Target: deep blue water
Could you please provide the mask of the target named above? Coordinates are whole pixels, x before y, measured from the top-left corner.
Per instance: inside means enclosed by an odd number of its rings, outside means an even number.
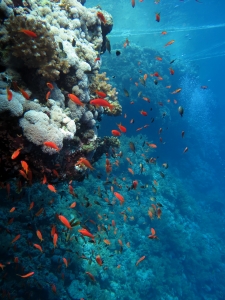
[[[66,243],[63,236],[59,242],[60,246],[53,255],[44,254],[29,259],[30,249],[21,259],[25,266],[25,271],[35,268],[39,278],[27,286],[28,294],[24,293],[22,280],[17,287],[18,279],[12,267],[9,271],[12,281],[2,280],[1,286],[3,298],[5,290],[12,292],[16,299],[94,299],[109,300],[113,299],[200,300],[225,300],[224,280],[225,276],[225,206],[224,202],[225,184],[225,154],[224,135],[225,87],[224,80],[225,58],[225,5],[224,1],[168,0],[162,0],[156,5],[153,0],[136,1],[136,6],[132,9],[130,0],[108,1],[87,0],[86,7],[100,6],[113,15],[114,27],[109,36],[112,50],[103,54],[101,71],[106,72],[110,84],[117,89],[119,101],[123,108],[122,115],[117,117],[104,116],[99,124],[98,132],[100,136],[111,136],[111,130],[118,129],[117,124],[122,123],[128,131],[120,137],[121,144],[120,149],[115,149],[116,153],[123,151],[123,158],[109,156],[113,169],[108,177],[105,172],[105,155],[94,166],[95,170],[81,183],[74,182],[73,185],[79,197],[77,203],[80,214],[75,216],[81,221],[94,220],[95,224],[88,222],[88,227],[93,234],[101,236],[99,243],[93,244],[79,238],[79,243]],[[26,190],[22,198],[27,207],[28,200],[33,199],[36,203],[51,200],[52,194],[37,183],[30,191]],[[68,194],[55,196],[56,202],[52,209],[52,213],[62,213],[65,207],[75,199]],[[35,221],[35,229],[41,228],[49,244],[50,224],[43,216],[42,221]],[[117,199],[115,205],[109,206],[103,198],[109,198],[111,203],[116,199],[110,190],[111,186],[125,197],[125,202],[122,207]],[[92,203],[97,200],[101,205],[93,204],[91,208],[84,208],[84,197],[88,197]],[[159,72],[163,79],[155,85],[151,76],[155,72]],[[100,255],[105,263],[100,267],[95,260],[96,255]],[[62,263],[62,256],[72,261],[67,269]],[[158,238],[149,239],[151,227],[155,229]],[[138,180],[138,189],[129,190],[133,180]],[[145,87],[139,81],[144,74],[148,74]],[[131,141],[135,144],[136,153],[132,152],[128,146]],[[161,20],[158,24],[155,20],[155,12],[160,12]],[[156,165],[145,161],[151,157],[156,158]],[[95,283],[84,272],[91,272],[95,277]],[[57,189],[67,190],[67,183],[59,185]],[[54,283],[57,288],[57,293],[53,294],[50,287]],[[116,222],[117,233],[113,233],[112,219]],[[179,106],[183,106],[184,112],[182,118],[178,111]],[[165,48],[164,44],[173,39],[175,43]],[[25,230],[26,214],[20,220]],[[106,246],[102,239],[109,239],[112,245]],[[136,267],[135,263],[144,255],[145,259]],[[148,212],[153,208],[154,219],[150,219]],[[161,219],[156,217],[160,206],[162,211]],[[123,47],[126,37],[130,42],[130,46]],[[158,145],[156,149],[149,147],[146,142]],[[6,259],[7,256],[3,250],[0,262]],[[170,93],[179,88],[183,90],[175,95]],[[174,68],[175,74],[170,76],[169,67]],[[34,234],[27,235],[28,245]],[[99,234],[98,225],[106,227]],[[147,117],[140,114],[141,110],[147,111]],[[124,96],[124,88],[129,92],[129,97]],[[150,103],[142,99],[143,96],[150,98]],[[121,55],[116,57],[115,50],[121,51]],[[156,56],[162,57],[162,62],[155,60]],[[134,175],[128,172],[128,168],[133,168]],[[168,163],[168,168],[163,168],[162,163]],[[168,31],[167,35],[162,36],[161,31]],[[115,178],[120,186],[112,183]],[[105,184],[107,176],[111,184]],[[18,245],[18,257],[22,251]],[[103,196],[99,197],[98,186]],[[150,125],[138,131],[143,125]],[[133,164],[129,164],[126,158],[130,159]],[[145,170],[141,173],[141,163]],[[63,272],[65,280],[60,279]],[[168,64],[174,59],[174,64]],[[140,90],[143,94],[138,97]],[[189,150],[184,153],[186,146]],[[119,167],[115,164],[118,159]],[[200,87],[207,86],[207,90]],[[184,130],[184,137],[180,136]],[[156,198],[153,202],[150,197]]]

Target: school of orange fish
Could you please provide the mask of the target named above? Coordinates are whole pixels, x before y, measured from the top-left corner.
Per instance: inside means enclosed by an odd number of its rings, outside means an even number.
[[[36,220],[41,217],[45,218],[46,209],[44,205],[37,210],[35,201],[30,202],[26,212],[30,223],[29,228],[31,231],[36,233],[32,240],[27,240],[28,247],[33,247],[42,254],[51,242],[52,256],[59,243],[67,243],[68,252],[72,252],[73,243],[90,242],[99,250],[94,251],[96,263],[106,271],[110,266],[105,266],[103,258],[97,245],[102,244],[107,247],[112,244],[109,237],[111,230],[115,236],[119,236],[118,241],[121,253],[124,246],[129,248],[131,242],[122,240],[123,234],[118,230],[115,220],[106,215],[102,215],[98,212],[92,219],[88,218],[83,220],[85,213],[79,214],[80,220],[77,217],[69,221],[70,209],[77,209],[78,204],[87,208],[94,205],[91,201],[84,196],[85,205],[80,200],[71,202],[65,209],[63,214],[55,211],[53,215],[55,219],[54,224],[49,224],[48,229]],[[128,219],[132,221],[135,217],[127,215],[133,210],[129,207],[126,207],[126,199],[127,191],[137,191],[137,200],[140,195],[141,188],[137,180],[132,180],[131,186],[119,184],[117,179],[113,178],[113,171],[114,165],[118,168],[124,158],[121,150],[110,159],[110,154],[106,154],[105,166],[105,170],[107,178],[105,182],[110,188],[111,195],[104,198],[104,202],[110,207],[116,206],[118,202],[123,210],[119,213],[123,216],[124,223]],[[11,268],[8,272],[9,265],[15,264],[16,275],[24,279],[33,278],[38,270],[30,269],[29,265],[34,266],[30,257],[31,262],[28,266],[21,263],[22,257],[16,256],[20,242],[23,237],[23,229],[14,231],[13,225],[17,218],[20,220],[21,216],[18,212],[20,203],[16,202],[15,206],[10,209],[7,216],[8,220],[7,224],[1,228],[1,233],[5,232],[13,238],[10,243],[15,252],[15,256],[12,260],[0,262],[0,267],[2,271],[1,277],[4,280],[13,273]],[[148,214],[150,222],[155,218],[160,220],[162,216],[163,204],[156,202],[155,196],[149,199],[153,202],[148,210]],[[90,100],[90,104],[97,107],[106,107],[112,110],[114,106],[107,101],[107,94],[101,91],[96,90],[95,92],[98,98]],[[155,155],[147,159],[145,153],[142,154],[143,162],[147,163],[153,166],[157,164],[157,143],[149,142],[143,144],[149,147],[146,152],[150,151]],[[32,171],[26,161],[21,161],[21,169],[17,171],[30,185],[32,181]],[[156,86],[159,80],[164,81],[162,76],[156,69],[153,73],[145,74],[141,80],[144,86],[148,80],[153,80]],[[87,173],[92,171],[95,175],[97,171],[86,157],[82,157],[77,161],[76,166],[87,168]],[[111,130],[113,136],[119,137],[126,135],[127,129],[122,123],[116,125],[118,128]],[[58,192],[55,186],[48,182],[46,174],[43,174],[42,184],[47,186],[48,190],[57,195]],[[7,190],[7,203],[13,200],[11,194],[10,187],[11,183],[1,183],[1,187]],[[68,184],[68,193],[74,198],[79,198],[74,189],[73,185],[77,185],[71,181]],[[147,237],[151,240],[157,240],[159,234],[154,228],[150,226],[150,233]],[[77,96],[71,93],[67,97],[76,104],[84,107],[84,105]],[[127,171],[133,176],[135,176],[132,159],[128,157],[126,159],[129,165]],[[12,160],[20,160],[21,147],[10,154]],[[34,38],[38,37],[32,30],[22,29],[21,28],[20,32]],[[60,151],[57,145],[50,141],[45,141],[44,146]],[[131,140],[128,147],[134,157],[136,154],[136,145]],[[67,270],[70,266],[72,260],[62,256],[62,262]],[[46,102],[50,98],[51,90],[55,88],[52,83],[48,82],[47,85],[49,90],[46,96]],[[14,294],[10,296],[10,290],[2,289],[2,297],[8,296],[9,299],[13,299]],[[12,100],[13,95],[9,86],[6,90],[6,94],[8,101]],[[15,87],[19,90],[26,100],[30,100],[29,96],[21,87]],[[85,270],[86,275],[94,282],[98,279],[90,272]],[[136,267],[149,255],[146,253],[135,262]],[[182,92],[181,88],[175,87],[170,94],[171,96]],[[156,187],[159,183],[154,179],[152,183],[152,192],[157,193]],[[183,116],[184,112],[184,108],[180,106],[176,108],[178,115]],[[175,73],[175,69],[168,65],[168,72],[172,77]],[[57,293],[57,286],[53,283],[49,283],[54,294]],[[81,253],[76,252],[78,258],[89,260],[90,259]],[[159,106],[169,105],[170,100],[165,100],[158,103]],[[163,142],[161,135],[163,128],[159,127],[158,131],[160,144]],[[123,44],[124,48],[132,46],[130,42],[127,38]],[[147,128],[151,124],[146,124],[136,129],[137,132]],[[155,15],[156,22],[160,22],[161,15],[158,11]],[[144,117],[148,117],[148,112],[142,109],[139,113]],[[99,11],[98,16],[103,23],[105,22],[104,15]],[[163,45],[166,47],[171,45],[176,41],[172,39]],[[102,192],[99,187],[96,193],[102,201]],[[140,175],[145,171],[144,165],[140,164]],[[98,224],[100,220],[108,221],[108,225]],[[154,57],[159,63],[163,61],[163,57]],[[95,205],[101,208],[103,204],[96,200]],[[168,169],[168,162],[162,164],[163,169]],[[54,204],[54,198],[48,202],[49,207]],[[145,96],[143,100],[150,103],[151,99]],[[131,0],[131,6],[135,8],[135,0]],[[181,130],[181,138],[185,138],[185,132]],[[124,90],[125,97],[129,97],[129,92]],[[165,36],[169,33],[162,31],[160,35]],[[183,153],[188,152],[188,147],[184,147]],[[114,267],[120,269],[122,262]],[[164,88],[169,90],[173,86],[165,86]],[[62,270],[62,265],[59,261],[59,270]],[[121,182],[125,182],[126,178],[120,178]],[[22,192],[22,187],[18,187],[18,192]],[[165,174],[160,172],[161,177],[164,178]],[[174,99],[175,108],[178,102]],[[174,63],[175,60],[171,60],[170,65]],[[139,82],[134,83],[138,88]],[[61,273],[62,280],[65,274]],[[128,117],[124,112],[124,118]],[[131,118],[130,123],[135,121]],[[88,222],[92,225],[91,230]],[[154,2],[158,4],[160,0]],[[113,215],[113,211],[108,213]],[[82,227],[77,230],[77,226]],[[141,62],[137,62],[139,66]],[[131,100],[130,104],[134,104]],[[111,196],[112,200],[108,200]],[[138,0],[142,2],[145,0]]]

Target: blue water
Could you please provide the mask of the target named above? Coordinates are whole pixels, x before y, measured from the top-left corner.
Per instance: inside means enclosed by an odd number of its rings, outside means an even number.
[[[109,36],[112,50],[103,54],[101,72],[106,72],[110,84],[117,89],[119,101],[123,109],[122,115],[117,117],[103,116],[98,129],[99,137],[111,136],[111,130],[119,129],[117,124],[122,123],[128,131],[120,137],[120,149],[111,149],[108,157],[112,165],[112,171],[108,176],[105,171],[105,154],[94,166],[95,170],[82,182],[72,182],[79,199],[75,198],[68,193],[68,182],[55,185],[60,192],[54,196],[38,183],[24,190],[19,201],[21,211],[20,222],[22,227],[9,234],[4,232],[3,239],[7,245],[1,248],[0,263],[10,261],[7,273],[0,270],[2,300],[7,298],[8,291],[16,299],[92,299],[109,300],[113,299],[128,300],[152,299],[157,300],[225,300],[225,257],[224,253],[225,211],[224,197],[225,189],[225,152],[224,135],[225,87],[224,80],[225,58],[225,1],[204,0],[200,3],[194,0],[162,0],[156,5],[153,0],[136,1],[136,6],[132,9],[130,0],[106,1],[87,0],[85,7],[99,5],[113,15],[114,23],[113,29]],[[66,233],[62,232],[54,252],[50,232],[53,223],[60,227],[56,218],[49,220],[43,215],[31,224],[27,214],[28,205],[33,200],[37,206],[36,210],[45,206],[48,212],[71,215],[66,209],[73,200],[77,202],[75,218],[85,225],[96,238],[96,243],[91,243],[88,237],[81,238],[76,231],[81,227],[74,227],[72,240],[66,241]],[[42,243],[44,254],[37,254],[31,246],[38,241],[35,232],[39,228],[45,239]],[[18,234],[24,235],[27,242],[12,249],[10,242]],[[33,270],[38,277],[26,282],[14,274],[23,274]],[[121,206],[110,188],[124,196],[125,203]],[[8,202],[2,190],[3,207],[9,210],[14,204]],[[158,78],[151,75],[157,71],[163,79],[156,86],[152,81]],[[148,73],[145,87],[138,80]],[[97,265],[95,257],[101,255],[103,266]],[[18,269],[12,262],[17,255],[20,262]],[[136,150],[134,154],[129,147],[129,142],[134,142]],[[148,238],[151,233],[151,228],[155,229],[157,238]],[[134,180],[138,181],[138,188],[129,190]],[[63,256],[70,260],[67,269],[62,260]],[[155,12],[160,12],[161,21],[156,23]],[[127,37],[131,43],[128,47],[122,47]],[[179,106],[183,106],[184,112],[182,118],[178,111]],[[1,227],[2,231],[7,228],[7,218],[4,222]],[[151,158],[156,158],[156,165],[146,161]],[[52,293],[51,284],[56,286],[58,292]],[[167,42],[174,39],[174,44],[164,47]],[[169,67],[174,68],[175,74],[170,76]],[[84,272],[89,272],[95,277],[94,281]],[[122,151],[122,157],[112,155],[114,150],[117,154]],[[178,88],[182,89],[180,93],[170,94]],[[155,144],[158,148],[150,148],[147,143]],[[161,218],[157,217],[159,207],[162,211]],[[108,239],[111,244],[106,246],[103,239]],[[129,98],[124,95],[124,88],[129,92]],[[162,57],[162,61],[156,61],[155,56]],[[147,112],[147,116],[140,115],[142,110]],[[161,31],[168,31],[166,36],[161,35]],[[148,214],[149,210],[153,212],[153,219]],[[144,101],[142,97],[148,97],[150,102]],[[136,266],[137,261],[144,256],[143,260]],[[134,176],[129,172],[128,167],[134,171]],[[116,57],[116,50],[122,53]],[[163,167],[164,162],[168,164],[168,168]],[[48,203],[54,197],[54,204]],[[117,224],[113,228],[112,219]],[[182,139],[181,131],[186,133]],[[109,198],[111,205],[104,198]],[[200,87],[207,86],[207,90]],[[144,169],[142,173],[140,163]],[[88,200],[90,207],[86,206]]]

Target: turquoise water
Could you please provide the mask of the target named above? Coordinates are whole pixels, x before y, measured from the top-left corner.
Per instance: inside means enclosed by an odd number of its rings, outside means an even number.
[[[2,299],[96,299],[109,300],[113,299],[197,300],[225,300],[225,266],[224,245],[225,213],[224,194],[225,190],[224,103],[225,88],[223,71],[225,67],[225,5],[222,0],[217,2],[204,0],[165,1],[155,4],[153,0],[137,1],[133,9],[130,1],[102,1],[86,0],[85,7],[98,6],[112,14],[114,22],[113,29],[108,36],[111,43],[111,53],[106,52],[101,55],[102,63],[100,71],[106,72],[110,84],[117,89],[119,101],[123,109],[121,116],[111,117],[104,115],[98,125],[99,137],[111,136],[111,130],[117,130],[119,122],[128,130],[120,136],[120,149],[111,147],[109,153],[93,163],[94,171],[87,170],[85,178],[82,182],[71,182],[77,197],[68,192],[68,180],[54,185],[59,193],[53,193],[37,181],[31,186],[24,188],[20,194],[16,194],[15,179],[10,180],[11,194],[9,199],[5,189],[1,189],[1,252],[0,261],[5,267],[0,271]],[[75,226],[71,232],[61,225],[55,214],[60,214],[80,222],[80,226]],[[55,250],[50,232],[55,223],[59,236]],[[83,236],[77,231],[82,227],[94,234],[94,240]],[[106,157],[110,160],[112,171],[108,175],[105,169]],[[16,207],[14,223],[10,224],[10,208]],[[15,274],[26,274],[32,271],[36,274],[29,278],[20,278]],[[125,199],[123,206],[113,192],[119,192]],[[36,235],[36,229],[41,231],[44,241],[40,242]],[[15,245],[10,243],[18,233],[22,236]],[[33,247],[33,243],[41,244],[43,254]],[[160,12],[161,19],[158,24],[155,20],[155,12]],[[148,75],[144,86],[140,81],[144,74]],[[98,254],[103,261],[101,266],[95,261]],[[38,217],[34,215],[42,207],[45,211]],[[34,212],[28,208],[33,200],[35,204]],[[163,47],[170,40],[176,40],[171,46]],[[71,211],[69,205],[75,201],[77,206]],[[135,146],[135,152],[128,146],[131,141]],[[137,189],[133,188],[133,180],[138,180]],[[182,117],[178,110],[181,105],[184,112]],[[127,47],[123,46],[127,38],[130,43]],[[152,76],[157,71],[162,78]],[[175,74],[171,76],[169,68],[173,69]],[[67,268],[62,257],[68,260]],[[147,116],[141,115],[141,111],[147,112]],[[19,257],[19,263],[15,263],[15,257]],[[124,90],[128,91],[129,97],[125,95]],[[173,94],[178,88],[182,91]],[[162,36],[161,31],[168,31]],[[122,52],[118,57],[116,51]]]

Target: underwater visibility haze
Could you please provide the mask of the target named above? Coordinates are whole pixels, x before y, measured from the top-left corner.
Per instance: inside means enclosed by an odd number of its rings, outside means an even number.
[[[225,200],[225,129],[224,125],[225,97],[224,73],[225,65],[225,2],[221,0],[57,0],[0,0],[0,292],[0,299],[73,300],[225,300]]]

